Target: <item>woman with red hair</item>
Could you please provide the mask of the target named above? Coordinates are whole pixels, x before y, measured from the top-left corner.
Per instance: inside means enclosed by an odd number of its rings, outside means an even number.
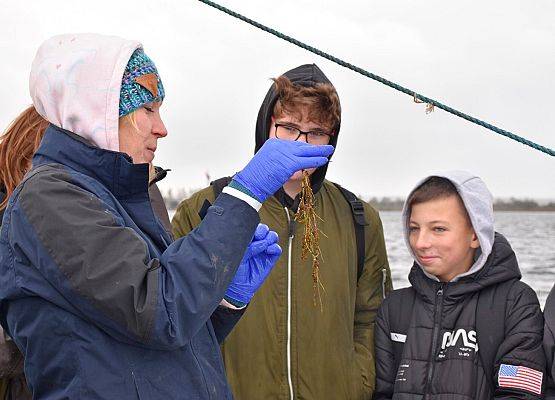
[[[0,226],[1,226],[3,214],[8,202],[9,197],[20,182],[25,174],[31,167],[31,162],[34,152],[38,147],[49,123],[38,114],[34,107],[30,106],[14,120],[0,138]],[[23,356],[13,341],[4,332],[0,326],[0,400],[22,400],[31,399],[32,395],[27,387],[23,370]]]
[[[10,125],[0,138],[0,219],[7,204],[8,198],[30,168],[33,155],[38,146],[49,123],[39,115],[33,106],[29,106],[26,110],[19,115]]]

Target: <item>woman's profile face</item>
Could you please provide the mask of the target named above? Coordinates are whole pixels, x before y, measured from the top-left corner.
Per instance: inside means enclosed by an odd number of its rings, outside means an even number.
[[[132,117],[122,117],[119,121],[119,150],[124,153],[128,154],[132,159],[134,164],[150,163],[153,161],[157,147],[157,140],[167,135],[167,131],[160,115],[161,102],[148,103],[137,109]],[[133,117],[135,124],[131,121]]]

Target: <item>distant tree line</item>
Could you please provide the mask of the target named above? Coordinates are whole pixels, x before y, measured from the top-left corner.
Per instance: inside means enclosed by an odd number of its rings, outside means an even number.
[[[555,201],[541,204],[535,200],[529,199],[523,199],[511,198],[507,200],[498,199],[494,201],[494,211],[555,211]],[[373,197],[365,199],[380,211],[401,211],[405,200],[401,198],[387,197]],[[170,189],[166,192],[163,195],[167,208],[171,210],[176,209],[179,203],[183,200],[188,198],[200,189]]]
[[[494,211],[555,211],[555,202],[550,202],[546,204],[540,204],[536,201],[531,199],[521,199],[511,198],[508,200],[497,199],[494,203]],[[404,199],[384,197],[380,198],[376,197],[372,197],[367,201],[380,211],[401,211],[404,203]]]
[[[496,200],[494,204],[494,210],[499,211],[555,211],[555,202],[552,201],[546,204],[540,205],[536,201],[529,199],[520,199],[512,198],[507,201],[500,200]]]

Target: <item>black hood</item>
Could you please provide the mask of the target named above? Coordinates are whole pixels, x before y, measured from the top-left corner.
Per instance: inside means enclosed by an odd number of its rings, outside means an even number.
[[[256,128],[256,143],[255,152],[257,152],[268,138],[268,134],[270,127],[273,109],[278,98],[274,84],[272,84],[260,108],[257,119]],[[305,64],[290,70],[282,75],[286,77],[294,84],[310,87],[323,83],[333,85],[316,64]],[[315,171],[311,177],[311,185],[314,193],[318,192],[325,178],[328,163]],[[340,124],[338,124],[335,135],[331,137],[330,144],[336,147],[340,128]],[[276,193],[276,197],[284,205],[285,195],[282,188]]]
[[[455,298],[465,297],[470,293],[479,291],[483,288],[513,279],[520,279],[521,275],[516,256],[509,243],[505,237],[499,233],[495,233],[494,243],[490,254],[483,268],[471,275],[466,276],[455,282],[443,283],[444,288],[446,288],[445,296]],[[418,264],[414,263],[409,275],[409,280],[414,289],[423,297],[433,302],[437,290],[441,283],[433,280],[426,276]]]

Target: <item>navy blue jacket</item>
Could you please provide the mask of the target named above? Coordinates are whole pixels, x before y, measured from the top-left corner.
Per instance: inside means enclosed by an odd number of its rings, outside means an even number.
[[[33,167],[11,197],[0,233],[0,321],[25,355],[25,374],[36,399],[228,399],[232,397],[226,381],[218,345],[242,314],[218,306],[260,221],[257,212],[243,201],[223,193],[209,210],[202,224],[189,235],[173,242],[153,213],[148,194],[148,165],[132,164],[129,156],[91,146],[76,135],[50,126],[33,160]]]
[[[0,203],[3,201],[6,196],[6,190],[2,183],[0,181]],[[4,208],[0,209],[0,226],[1,228],[4,212]]]

